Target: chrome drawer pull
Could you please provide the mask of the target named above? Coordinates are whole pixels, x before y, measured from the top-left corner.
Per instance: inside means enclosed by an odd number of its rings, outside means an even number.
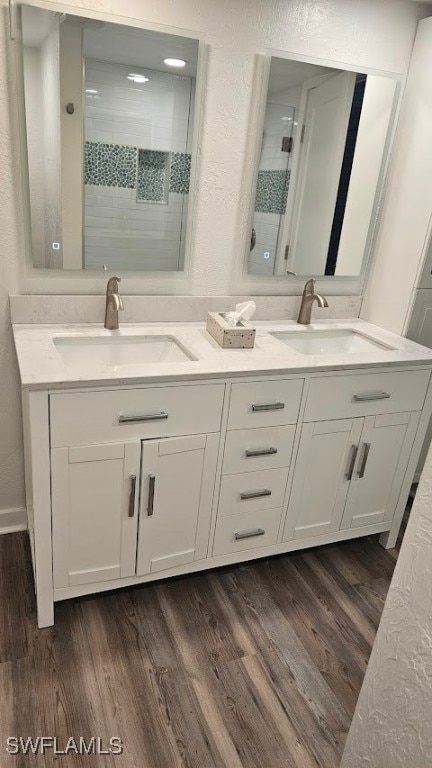
[[[164,420],[168,419],[168,413],[164,412],[158,412],[156,413],[145,414],[137,415],[126,415],[128,416],[121,415],[118,420],[119,424],[123,424],[143,422],[151,421]]]
[[[360,402],[389,399],[391,396],[391,394],[384,392],[374,392],[376,393],[355,394],[353,397],[354,401]]]
[[[351,448],[350,457],[348,465],[348,468],[345,476],[346,480],[350,481],[352,479],[353,473],[358,451],[358,446],[352,444]]]
[[[130,478],[131,483],[129,501],[128,515],[130,518],[134,517],[135,509],[136,485],[136,475],[131,473]]]
[[[371,445],[370,443],[364,443],[363,446],[363,454],[359,471],[358,472],[358,478],[361,479],[364,477],[368,458]]]
[[[285,408],[285,403],[279,402],[263,404],[252,404],[252,411],[255,412],[281,410]]]
[[[271,447],[267,449],[262,449],[252,450],[246,449],[245,454],[246,457],[256,457],[270,455],[274,455],[278,453],[278,449]]]
[[[267,489],[263,489],[263,490],[252,492],[242,492],[240,495],[241,500],[247,500],[269,496],[272,494],[271,490]]]
[[[154,474],[150,474],[149,477],[148,501],[147,510],[147,516],[149,517],[153,515],[154,507],[155,483],[155,479],[156,479]]]
[[[254,537],[261,536],[265,534],[265,530],[260,528],[244,531],[234,533],[234,538],[236,541],[240,540]]]

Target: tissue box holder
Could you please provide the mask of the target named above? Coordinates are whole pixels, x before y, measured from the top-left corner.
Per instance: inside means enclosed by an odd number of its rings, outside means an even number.
[[[255,340],[255,329],[247,323],[241,322],[233,327],[229,325],[225,319],[225,313],[209,312],[207,316],[207,331],[217,342],[222,348],[233,348],[237,349],[244,348],[253,348]]]

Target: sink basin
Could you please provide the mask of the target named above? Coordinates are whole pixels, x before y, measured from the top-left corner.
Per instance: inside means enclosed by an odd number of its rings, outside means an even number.
[[[308,330],[296,332],[275,332],[271,334],[288,346],[300,353],[307,355],[346,354],[355,354],[378,349],[390,351],[392,348],[351,329],[341,329],[337,330]]]
[[[116,367],[128,365],[151,364],[162,364],[197,360],[192,354],[172,336],[164,335],[143,336],[93,337],[71,336],[57,337],[53,339],[54,344],[58,353],[64,362],[71,365],[78,365],[89,364],[107,367]]]

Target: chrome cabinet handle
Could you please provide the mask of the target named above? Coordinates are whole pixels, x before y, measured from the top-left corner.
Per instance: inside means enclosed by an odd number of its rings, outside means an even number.
[[[144,422],[151,421],[164,420],[168,419],[168,413],[164,412],[159,412],[155,413],[136,415],[120,415],[118,420],[119,424],[125,424],[137,422]]]
[[[268,489],[264,489],[262,490],[251,492],[244,492],[240,493],[240,496],[241,500],[247,500],[269,496],[273,493]]]
[[[353,399],[357,402],[361,402],[379,400],[389,399],[392,395],[390,393],[382,392],[377,392],[373,393],[354,394]]]
[[[277,410],[281,410],[285,408],[285,403],[281,402],[274,402],[276,403],[260,404],[252,404],[252,411],[255,412],[268,411]]]
[[[363,446],[363,453],[361,462],[360,467],[358,473],[358,478],[361,479],[364,477],[368,458],[371,445],[370,443],[364,443]]]
[[[352,478],[356,461],[358,450],[358,445],[351,445],[350,456],[347,471],[345,477],[349,482]]]
[[[129,504],[128,511],[128,515],[130,518],[134,517],[135,509],[136,487],[136,475],[131,473],[130,478],[131,484],[130,489]]]
[[[271,448],[263,449],[259,449],[255,450],[246,449],[245,454],[246,457],[256,457],[269,455],[273,455],[278,453],[277,449],[273,447],[269,447]]]
[[[254,537],[261,536],[265,534],[265,530],[261,528],[249,530],[234,533],[234,538],[236,541],[240,540]]]
[[[153,515],[154,507],[155,483],[155,479],[156,479],[154,474],[150,474],[149,477],[148,501],[147,508],[147,516],[149,517]]]

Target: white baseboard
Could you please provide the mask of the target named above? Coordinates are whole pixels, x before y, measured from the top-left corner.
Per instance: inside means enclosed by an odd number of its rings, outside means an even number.
[[[27,519],[26,510],[23,508],[16,508],[14,509],[0,509],[0,535],[13,532],[25,530],[27,529]]]

